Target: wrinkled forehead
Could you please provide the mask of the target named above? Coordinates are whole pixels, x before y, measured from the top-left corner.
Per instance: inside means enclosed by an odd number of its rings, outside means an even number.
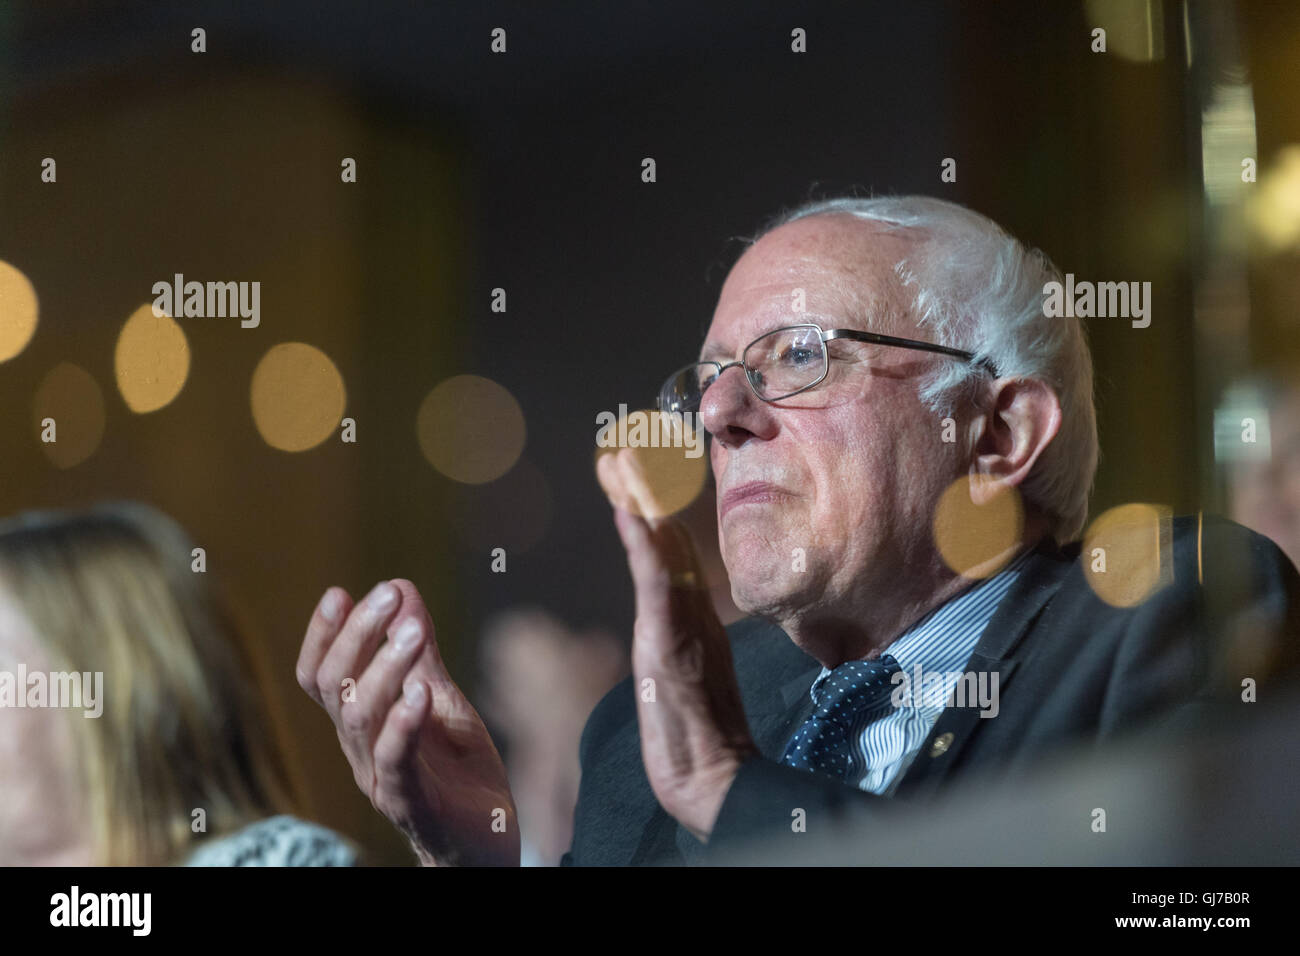
[[[814,216],[774,229],[746,251],[730,272],[723,287],[700,357],[707,358],[733,357],[755,338],[778,327],[811,322],[824,327],[896,332],[909,322],[907,297],[894,267],[906,258],[910,245],[906,237],[850,215]]]

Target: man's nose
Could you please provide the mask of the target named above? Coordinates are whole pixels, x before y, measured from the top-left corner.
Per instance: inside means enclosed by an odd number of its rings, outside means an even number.
[[[771,407],[756,396],[751,388],[744,367],[736,365],[724,370],[706,390],[700,405],[700,421],[714,440],[728,447],[737,447],[752,437],[770,438],[775,431],[775,419]]]

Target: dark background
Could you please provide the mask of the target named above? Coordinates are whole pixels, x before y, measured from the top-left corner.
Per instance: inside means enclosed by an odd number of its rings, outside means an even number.
[[[398,863],[407,859],[397,838],[355,789],[327,719],[296,687],[292,669],[304,625],[324,587],[338,582],[358,596],[383,577],[408,576],[426,593],[452,675],[473,685],[475,636],[496,609],[541,604],[577,627],[604,626],[630,637],[633,605],[622,553],[592,469],[596,412],[649,404],[664,374],[694,356],[738,242],[784,206],[845,191],[941,195],[982,211],[1083,279],[1153,282],[1152,326],[1139,331],[1118,318],[1088,323],[1096,361],[1102,454],[1092,513],[1126,501],[1162,502],[1179,513],[1222,506],[1213,471],[1211,407],[1225,378],[1261,358],[1297,353],[1295,253],[1247,260],[1224,252],[1202,190],[1202,109],[1222,78],[1252,82],[1260,169],[1300,132],[1294,68],[1300,48],[1300,8],[1289,4],[1155,4],[1162,58],[1139,62],[1115,52],[1128,18],[1105,19],[1116,4],[998,2],[792,3],[76,3],[48,2],[0,6],[0,258],[24,271],[40,295],[40,325],[28,349],[0,367],[0,513],[128,496],[154,503],[180,520],[207,550],[209,572],[229,590],[260,646],[312,814]],[[245,330],[233,319],[181,319],[194,355],[188,385],[168,407],[142,417],[127,410],[113,385],[113,345],[124,318],[173,274],[262,281],[262,326]],[[443,378],[467,372],[495,379],[520,401],[529,431],[522,459],[503,479],[479,487],[442,477],[420,455],[413,424],[422,397]],[[268,448],[252,426],[247,385],[259,356],[279,341],[309,341],[339,365],[359,437],[293,455]],[[53,467],[36,441],[30,399],[44,373],[64,359],[89,370],[103,390],[107,424],[97,453],[70,470]],[[1222,262],[1245,267],[1248,319],[1224,332],[1197,320],[1197,290]],[[1111,51],[1091,53],[1091,28],[1108,26]],[[44,156],[58,158],[58,184],[39,181]],[[358,183],[340,183],[339,161],[356,157]],[[507,548],[508,573],[490,573],[490,550]],[[490,30],[507,29],[508,53],[490,53]],[[190,53],[190,29],[207,29],[207,53]],[[792,28],[807,30],[808,53],[790,52]],[[490,311],[494,287],[507,289],[508,313]],[[957,159],[957,182],[940,182],[943,158]],[[642,158],[656,159],[658,182],[641,182]]]

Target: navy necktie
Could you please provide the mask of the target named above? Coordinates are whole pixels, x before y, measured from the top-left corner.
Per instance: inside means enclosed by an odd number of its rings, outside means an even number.
[[[849,661],[833,669],[823,682],[811,692],[816,706],[812,715],[789,742],[782,758],[782,763],[797,769],[821,772],[854,783],[866,769],[857,765],[861,762],[853,738],[857,717],[873,710],[879,710],[889,699],[895,686],[891,681],[892,675],[902,670],[892,655],[884,654],[877,659]]]

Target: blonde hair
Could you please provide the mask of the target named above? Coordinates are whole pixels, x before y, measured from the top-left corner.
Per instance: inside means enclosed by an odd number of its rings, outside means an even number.
[[[251,676],[250,661],[232,617],[190,566],[191,545],[179,526],[155,510],[136,504],[111,504],[80,513],[29,512],[0,524],[0,579],[27,615],[57,670],[103,673],[103,714],[95,720],[70,711],[97,865],[161,865],[180,862],[205,838],[222,834],[294,806],[293,792]],[[201,808],[206,818],[206,832],[195,833],[192,824]]]

